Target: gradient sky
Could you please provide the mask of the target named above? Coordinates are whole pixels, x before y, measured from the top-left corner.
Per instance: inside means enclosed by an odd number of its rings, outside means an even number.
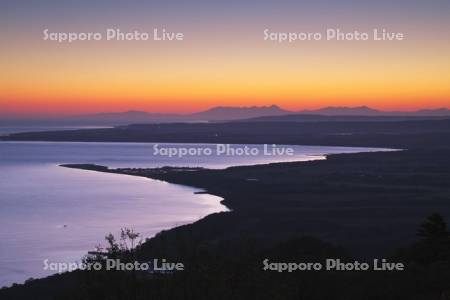
[[[377,1],[359,0],[332,1],[276,1],[152,0],[129,1],[1,0],[0,5],[0,32],[2,39],[0,46],[0,116],[67,114],[135,109],[164,112],[191,112],[217,105],[243,106],[277,104],[288,109],[316,108],[329,105],[340,106],[366,105],[385,110],[450,107],[450,0]],[[317,41],[279,44],[262,40],[265,28],[275,31],[323,31],[327,28],[340,28],[345,31],[370,31],[375,27],[404,33],[407,40],[392,42],[343,42]],[[130,41],[122,42],[90,41],[60,44],[43,40],[43,29],[58,32],[103,32],[107,28],[119,28],[124,31],[130,30],[151,31],[156,27],[185,33],[185,40],[177,42]]]

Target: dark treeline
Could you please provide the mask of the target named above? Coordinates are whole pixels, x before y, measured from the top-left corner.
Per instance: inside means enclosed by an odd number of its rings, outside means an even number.
[[[208,247],[198,245],[190,239],[179,236],[176,241],[164,243],[161,239],[153,249],[138,247],[135,251],[114,250],[109,249],[109,255],[114,258],[120,258],[124,261],[143,260],[161,255],[160,251],[166,246],[178,249],[178,253],[170,256],[171,261],[182,261],[186,266],[186,270],[169,274],[151,274],[147,272],[91,271],[79,271],[28,282],[25,289],[19,286],[0,291],[1,299],[71,299],[76,300],[99,299],[283,299],[340,299],[344,300],[361,299],[448,299],[450,290],[450,235],[443,220],[438,214],[433,214],[419,228],[417,241],[411,245],[395,252],[388,259],[404,263],[407,267],[405,271],[303,271],[283,272],[264,270],[263,259],[269,259],[274,262],[321,262],[328,258],[339,258],[344,262],[351,262],[355,260],[342,249],[309,237],[300,238],[273,245],[269,247],[262,247],[250,239],[241,239],[235,244],[220,242]]]

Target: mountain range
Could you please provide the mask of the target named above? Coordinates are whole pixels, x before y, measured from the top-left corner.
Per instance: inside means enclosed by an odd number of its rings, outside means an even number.
[[[411,118],[431,118],[450,117],[450,110],[446,108],[432,109],[424,109],[410,112],[400,111],[383,111],[374,109],[366,106],[352,107],[326,107],[314,110],[310,110],[292,111],[283,109],[276,105],[269,106],[234,107],[218,106],[207,110],[189,114],[174,114],[154,113],[133,110],[124,112],[102,113],[79,115],[67,117],[59,117],[43,119],[26,119],[2,118],[0,125],[7,124],[20,124],[20,122],[35,123],[58,124],[74,124],[110,126],[137,123],[157,123],[180,122],[211,122],[245,120],[254,121],[310,121],[331,120],[335,119],[344,120],[363,120],[365,119],[377,121]]]

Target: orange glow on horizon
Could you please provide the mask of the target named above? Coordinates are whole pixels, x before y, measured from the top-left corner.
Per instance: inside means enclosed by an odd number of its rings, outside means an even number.
[[[289,110],[315,109],[327,106],[367,106],[383,110],[409,110],[450,106],[450,42],[438,40],[410,40],[403,43],[312,43],[296,46],[269,44],[255,39],[247,40],[244,35],[240,39],[212,44],[202,39],[179,44],[106,43],[54,44],[27,36],[19,38],[7,36],[5,42],[8,46],[0,58],[2,69],[0,73],[0,115],[67,115],[71,114],[136,110],[167,113],[189,113],[217,106],[258,106],[274,104]]]

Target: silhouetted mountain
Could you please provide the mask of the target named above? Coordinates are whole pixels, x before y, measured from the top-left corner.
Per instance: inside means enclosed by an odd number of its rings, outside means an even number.
[[[186,117],[182,115],[173,114],[151,113],[148,112],[131,110],[131,111],[122,112],[106,113],[101,113],[86,115],[75,116],[67,119],[73,120],[93,122],[107,123],[120,125],[132,123],[143,123],[166,122],[170,122],[183,121]]]
[[[347,115],[345,116],[353,115],[362,116],[379,115],[383,113],[383,112],[370,108],[366,106],[362,106],[358,107],[327,107],[315,110],[303,110],[298,112],[298,113],[305,114],[310,114],[331,115]]]
[[[306,114],[288,114],[290,115],[276,116],[266,116],[254,118],[244,119],[235,120],[234,122],[396,122],[401,121],[424,120],[433,120],[446,119],[450,118],[450,115],[445,116],[445,115],[440,116],[438,115],[432,116],[422,115],[424,116],[416,115],[375,115],[371,116],[355,115],[328,115]]]
[[[253,121],[295,121],[299,122],[314,121],[395,121],[414,119],[428,119],[450,117],[450,110],[446,108],[434,109],[424,109],[412,112],[394,111],[381,111],[364,106],[356,107],[327,107],[315,110],[304,110],[297,112],[286,110],[274,105],[270,106],[234,107],[219,106],[203,111],[190,114],[174,114],[154,113],[132,110],[124,112],[102,113],[65,117],[39,118],[14,118],[2,117],[0,121],[0,126],[75,126],[111,126],[141,123],[167,123],[182,122],[187,123],[194,122],[246,120]]]
[[[283,115],[288,114],[293,112],[282,109],[275,105],[270,106],[263,106],[241,107],[214,107],[205,111],[196,113],[189,115],[190,118],[198,120],[212,121],[223,120],[232,120],[265,116],[272,116]]]
[[[102,113],[72,117],[70,119],[75,120],[93,122],[109,123],[118,125],[134,123],[179,122],[193,122],[208,121],[231,120],[264,116],[274,115],[274,116],[291,113],[290,111],[284,110],[275,105],[270,106],[252,107],[214,107],[205,111],[203,111],[191,114],[172,114],[152,113],[141,111],[132,111],[113,113]]]
[[[450,116],[450,110],[446,108],[432,109],[424,109],[410,112],[404,111],[384,111],[378,110],[365,106],[361,106],[357,107],[327,107],[315,110],[304,110],[296,112],[299,114],[320,115],[329,116]]]
[[[437,116],[450,116],[450,110],[446,108],[440,108],[438,109],[424,109],[414,112],[414,114],[418,115]]]

